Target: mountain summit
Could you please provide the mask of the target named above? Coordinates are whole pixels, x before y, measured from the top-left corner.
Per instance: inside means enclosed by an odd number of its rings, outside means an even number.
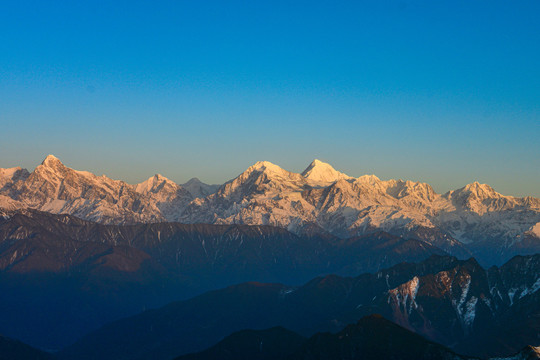
[[[347,175],[336,170],[329,164],[316,159],[300,174],[308,180],[312,182],[323,184],[327,185],[334,182],[338,180],[348,180],[353,178]]]
[[[405,180],[381,180],[372,174],[354,178],[336,170],[329,164],[316,159],[301,174],[286,170],[268,161],[259,161],[231,180],[220,186],[204,184],[195,179],[181,186],[159,174],[141,183],[135,185],[67,167],[56,157],[50,155],[31,173],[19,168],[0,169],[0,208],[15,209],[29,208],[56,213],[72,214],[87,220],[118,224],[142,222],[173,221],[188,223],[267,225],[282,227],[299,235],[328,233],[343,238],[368,234],[379,231],[421,240],[458,256],[470,256],[471,252],[464,249],[464,243],[477,251],[502,257],[495,262],[509,259],[512,255],[540,252],[540,237],[537,230],[540,222],[540,199],[530,197],[520,198],[500,194],[488,185],[473,183],[443,195],[436,193],[429,184]]]
[[[41,165],[52,167],[58,165],[63,165],[62,163],[58,158],[51,154],[50,154],[42,161]]]

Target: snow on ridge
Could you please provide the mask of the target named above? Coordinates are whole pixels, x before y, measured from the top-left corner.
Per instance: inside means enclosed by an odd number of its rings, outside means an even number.
[[[325,184],[329,184],[334,182],[338,180],[349,180],[353,178],[343,173],[336,170],[329,164],[316,159],[300,174],[309,181],[316,183]]]
[[[414,278],[407,282],[388,292],[389,293],[388,304],[391,300],[393,298],[398,308],[402,308],[407,311],[407,314],[411,314],[413,308],[415,309],[419,306],[416,302],[416,296],[417,296],[420,284],[420,280],[416,275]]]
[[[476,314],[476,305],[479,299],[472,295],[467,301],[471,283],[471,279],[470,275],[466,275],[466,279],[464,284],[460,284],[461,291],[461,295],[458,302],[453,298],[452,303],[466,331],[471,327],[474,321]]]
[[[299,233],[314,224],[324,230],[337,236],[346,237],[371,232],[376,229],[398,234],[414,231],[418,228],[439,230],[464,243],[488,239],[504,239],[507,244],[528,230],[540,233],[540,200],[532,198],[522,199],[502,196],[486,185],[474,183],[444,195],[439,195],[426,183],[398,180],[383,181],[373,175],[365,175],[355,179],[334,169],[331,165],[315,159],[302,174],[288,171],[268,161],[257,162],[237,177],[219,187],[192,181],[180,186],[160,175],[156,175],[139,184],[132,185],[103,176],[97,177],[90,172],[74,170],[64,166],[56,157],[50,155],[29,176],[22,176],[16,180],[6,179],[7,186],[0,185],[0,203],[11,208],[26,207],[54,212],[61,211],[91,220],[103,219],[109,223],[164,220],[191,223],[242,223],[252,225],[271,224]],[[64,207],[51,201],[60,199],[67,201]],[[0,176],[0,182],[7,178]]]
[[[536,281],[529,287],[525,286],[521,286],[516,288],[512,288],[508,290],[508,295],[510,299],[510,304],[512,305],[516,299],[517,300],[518,300],[527,295],[532,294],[540,290],[540,277],[536,279]],[[517,299],[516,297],[517,294]]]

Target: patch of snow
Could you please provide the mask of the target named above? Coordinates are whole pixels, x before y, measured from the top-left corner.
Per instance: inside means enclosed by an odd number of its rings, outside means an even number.
[[[478,299],[473,296],[466,302],[465,307],[462,315],[463,317],[463,321],[466,327],[471,327],[473,323],[475,318],[476,313],[475,315],[476,306]]]
[[[540,238],[540,222],[537,223],[529,229],[529,233],[534,235],[539,238]]]
[[[415,310],[418,306],[416,302],[416,298],[420,284],[419,278],[415,276],[413,279],[401,285],[397,288],[393,289],[389,291],[389,296],[388,303],[390,303],[390,299],[393,298],[397,306],[406,310],[407,314],[411,314],[413,307]]]

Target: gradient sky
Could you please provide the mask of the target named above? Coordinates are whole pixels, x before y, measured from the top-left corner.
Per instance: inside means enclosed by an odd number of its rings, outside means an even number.
[[[221,183],[233,177],[258,160],[269,160],[288,170],[300,172],[316,157],[353,176],[373,173],[383,179],[396,178],[425,181],[441,193],[476,180],[490,185],[503,194],[540,196],[540,0],[529,1],[191,1],[18,1],[5,2],[0,13],[0,167],[22,166],[32,170],[48,153],[56,154],[67,166],[137,183],[158,172],[180,183],[194,176],[208,183]]]

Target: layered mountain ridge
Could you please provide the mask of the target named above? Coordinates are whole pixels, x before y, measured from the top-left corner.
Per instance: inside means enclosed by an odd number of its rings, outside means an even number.
[[[20,168],[0,169],[0,207],[11,209],[29,208],[54,213],[64,213],[107,224],[174,221],[185,223],[268,225],[285,228],[297,234],[329,233],[342,238],[370,233],[381,230],[396,235],[420,239],[461,257],[486,253],[488,248],[493,255],[486,262],[500,263],[516,254],[537,252],[540,248],[540,199],[531,197],[519,198],[500,194],[488,185],[475,182],[444,194],[437,194],[429,184],[402,180],[381,180],[372,174],[356,178],[343,174],[324,162],[315,160],[300,174],[285,170],[267,161],[257,162],[237,177],[220,186],[205,184],[194,178],[181,186],[161,175],[156,175],[141,183],[134,185],[66,167],[55,157],[50,155],[32,173]]]
[[[353,275],[394,265],[406,261],[421,261],[433,255],[445,255],[444,251],[419,240],[405,239],[382,232],[342,240],[332,236],[298,236],[282,228],[267,226],[162,223],[142,223],[131,225],[106,225],[88,221],[69,215],[60,215],[28,209],[18,210],[0,210],[0,292],[10,294],[0,298],[0,333],[46,349],[58,349],[73,341],[79,336],[109,321],[137,313],[146,308],[159,306],[209,290],[245,281],[283,282],[291,284],[299,284],[321,274],[331,273]]]
[[[254,282],[236,285],[206,293],[191,299],[172,303],[164,307],[111,323],[84,337],[61,353],[63,358],[94,359],[167,359],[177,355],[200,351],[207,348],[229,334],[244,329],[264,329],[280,325],[306,337],[322,331],[335,332],[367,315],[379,314],[402,327],[450,348],[457,353],[485,358],[492,356],[510,356],[530,344],[538,346],[540,330],[538,319],[540,315],[540,255],[513,258],[501,267],[482,268],[475,259],[461,260],[446,256],[433,256],[419,264],[404,263],[370,274],[365,274],[355,277],[343,277],[332,275],[318,277],[301,286],[292,286]]]
[[[318,333],[307,339],[282,327],[278,327],[262,330],[245,330],[233,333],[215,345],[201,352],[180,356],[175,360],[224,360],[228,359],[271,360],[293,360],[298,359],[307,360],[334,359],[363,360],[396,359],[406,360],[437,359],[460,360],[479,360],[471,357],[459,355],[447,348],[436,343],[432,342],[389,321],[377,314],[362,317],[357,323],[348,325],[338,333]],[[527,346],[513,356],[501,358],[490,358],[485,360],[534,360],[540,358],[540,347]]]

